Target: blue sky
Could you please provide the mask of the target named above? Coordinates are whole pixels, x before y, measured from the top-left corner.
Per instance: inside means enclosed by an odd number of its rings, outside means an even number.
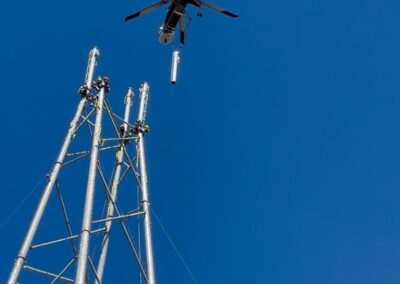
[[[241,14],[235,21],[205,9],[202,19],[197,18],[195,8],[188,11],[193,18],[187,33],[187,44],[182,52],[178,85],[172,91],[168,81],[171,47],[159,44],[156,36],[166,9],[161,9],[129,23],[122,21],[126,15],[148,5],[150,1],[31,1],[21,0],[4,3],[0,20],[0,72],[3,108],[0,114],[0,165],[1,179],[0,222],[6,218],[49,170],[54,160],[78,101],[77,89],[82,84],[89,50],[96,45],[101,49],[98,73],[110,75],[112,91],[109,95],[115,110],[122,111],[122,99],[128,86],[137,88],[146,79],[152,87],[147,121],[152,129],[146,140],[152,203],[199,283],[316,283],[398,283],[400,279],[398,264],[400,260],[400,175],[399,94],[400,38],[399,3],[395,1],[336,1],[294,0],[252,2],[219,0],[214,3]],[[0,229],[0,282],[7,278],[40,193],[39,188]],[[158,283],[193,283],[158,225],[154,223],[154,236]],[[129,270],[133,262],[114,262],[109,266],[118,272],[116,283],[124,283],[122,270]],[[116,242],[114,253],[125,255],[126,245]],[[71,194],[82,197],[83,188],[74,188]],[[84,206],[76,201],[76,209]]]

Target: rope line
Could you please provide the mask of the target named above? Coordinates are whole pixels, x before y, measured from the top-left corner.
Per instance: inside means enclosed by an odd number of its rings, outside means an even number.
[[[39,186],[47,176],[48,175],[46,175],[42,177],[32,190],[27,194],[13,211],[1,222],[0,227],[0,232],[3,228],[3,227],[7,225],[7,224],[10,220],[19,210],[32,195],[38,188]]]
[[[151,206],[151,210],[155,217],[162,230],[166,236],[169,241],[175,252],[179,258],[181,262],[184,266],[187,272],[190,276],[194,283],[198,284],[198,282],[194,276],[185,260],[175,244],[171,237],[168,233],[165,227],[162,223],[160,219],[153,208]]]

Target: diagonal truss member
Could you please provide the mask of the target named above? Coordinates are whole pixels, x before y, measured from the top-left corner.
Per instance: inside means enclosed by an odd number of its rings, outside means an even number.
[[[7,284],[17,284],[22,268],[51,278],[51,284],[61,281],[79,284],[89,284],[89,273],[93,276],[94,283],[101,284],[103,280],[110,240],[110,233],[113,221],[118,221],[126,238],[139,267],[139,271],[147,284],[155,284],[154,258],[153,254],[150,206],[144,142],[145,134],[149,131],[145,121],[149,90],[149,86],[146,82],[141,86],[139,110],[137,120],[134,124],[129,123],[131,107],[134,94],[130,88],[125,99],[125,110],[124,119],[120,118],[112,112],[105,95],[109,90],[108,85],[101,80],[93,83],[94,71],[100,51],[94,47],[90,52],[84,85],[80,89],[81,98],[55,163],[48,177],[48,181],[45,187],[8,279]],[[58,177],[62,167],[69,165],[90,156],[89,171],[86,187],[86,194],[83,213],[81,220],[81,228],[78,234],[74,234],[72,229],[58,181]],[[32,245],[54,187],[56,188],[63,215],[67,228],[68,236]],[[30,250],[56,245],[65,242],[71,242],[74,254],[59,272],[54,273],[27,264],[28,256]],[[117,198],[118,188],[128,171],[132,173],[139,186],[140,207],[125,213],[117,207]],[[87,124],[91,135],[92,141],[90,150],[73,153],[68,153],[72,140],[83,124]],[[126,220],[133,217],[143,218],[143,230],[145,245],[145,262],[141,257],[141,250],[136,244],[129,231]],[[99,159],[99,152],[111,149],[116,149],[116,164],[110,185],[109,186],[102,169]],[[96,178],[99,178],[105,193],[107,206],[105,215],[101,219],[94,220],[93,215],[95,200]],[[108,113],[117,136],[116,138],[102,138],[103,111]],[[91,235],[103,233],[99,256],[96,264],[93,260],[93,255],[91,251]],[[133,141],[136,145],[136,155],[133,160],[129,156],[126,145]],[[76,268],[74,277],[64,275],[74,264]],[[107,142],[118,142],[116,146],[103,146]],[[87,114],[85,108],[88,104],[94,108]],[[123,121],[122,126],[117,127],[116,118]],[[96,114],[95,123],[90,120],[91,114]],[[79,250],[75,247],[74,240],[79,241]],[[101,227],[91,228],[100,223]],[[98,94],[92,96],[93,91]]]

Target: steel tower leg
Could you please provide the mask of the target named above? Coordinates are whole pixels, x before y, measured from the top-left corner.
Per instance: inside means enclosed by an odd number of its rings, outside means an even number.
[[[77,284],[85,284],[88,260],[88,256],[91,226],[93,209],[97,167],[99,148],[101,144],[102,121],[105,92],[104,83],[99,90],[96,105],[97,110],[91,150],[91,154],[87,186],[82,225],[80,235],[80,244],[78,258],[78,263],[75,282]]]
[[[20,272],[27,258],[28,253],[37,230],[46,207],[56,181],[74,134],[79,120],[86,102],[86,97],[82,96],[81,101],[80,101],[75,115],[71,122],[66,136],[53,168],[48,177],[48,182],[44,190],[29,228],[14,264],[13,268],[9,276],[7,284],[13,284],[17,283]],[[97,57],[99,56],[99,52],[97,48],[93,48],[90,52],[88,66],[85,81],[85,85],[88,90],[90,89]]]
[[[146,133],[145,119],[147,104],[149,92],[149,86],[146,81],[142,86],[140,96],[141,96],[140,105],[137,122],[138,126],[138,150],[139,164],[140,180],[142,192],[142,200],[141,200],[144,213],[144,232],[146,255],[147,268],[148,284],[155,284],[155,276],[154,261],[152,241],[151,218],[150,206],[148,188],[148,183],[146,163],[145,154],[144,137],[145,131]]]
[[[106,218],[113,217],[114,213],[114,205],[116,201],[117,197],[117,192],[120,180],[121,175],[121,171],[124,157],[124,152],[123,147],[125,147],[123,141],[121,141],[121,145],[117,152],[117,163],[111,189],[111,200],[108,205]],[[104,270],[108,252],[109,240],[110,235],[110,231],[112,224],[112,220],[105,222],[105,230],[102,244],[102,248],[97,269],[97,273],[99,280],[94,282],[97,284],[101,284],[102,282]],[[123,127],[124,129],[122,136],[125,136],[128,130],[128,126],[132,101],[134,94],[130,87],[127,94],[125,98],[125,110]]]

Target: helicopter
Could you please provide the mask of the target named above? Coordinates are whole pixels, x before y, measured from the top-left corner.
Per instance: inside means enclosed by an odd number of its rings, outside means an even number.
[[[174,36],[174,32],[176,27],[179,21],[180,37],[180,42],[183,46],[185,43],[185,20],[184,18],[186,5],[190,4],[199,8],[197,14],[200,18],[202,15],[201,9],[203,6],[236,19],[238,15],[217,6],[211,3],[201,0],[161,0],[161,1],[147,7],[141,10],[126,17],[124,21],[128,21],[135,18],[147,13],[151,12],[156,9],[166,4],[171,3],[167,11],[167,13],[163,23],[160,28],[159,37],[159,41],[162,43],[167,44],[172,42]]]

